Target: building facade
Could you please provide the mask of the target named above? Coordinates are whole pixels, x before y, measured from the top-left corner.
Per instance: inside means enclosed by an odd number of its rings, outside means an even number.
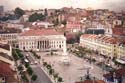
[[[96,51],[101,54],[104,55],[105,55],[112,58],[113,57],[123,57],[125,54],[124,49],[125,51],[125,49],[124,45],[119,45],[120,42],[117,38],[105,36],[103,35],[95,35],[89,34],[85,34],[81,36],[80,39],[80,46],[90,49]]]
[[[22,50],[32,50],[41,51],[52,50],[56,50],[65,51],[66,49],[66,39],[63,34],[60,33],[55,31],[54,29],[32,29],[27,31],[26,31],[22,33],[18,36],[18,48]]]

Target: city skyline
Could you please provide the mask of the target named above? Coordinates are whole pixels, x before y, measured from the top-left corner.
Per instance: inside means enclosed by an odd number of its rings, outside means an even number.
[[[3,5],[5,9],[5,11],[8,10],[12,10],[16,8],[16,7],[20,7],[24,9],[42,9],[46,8],[50,9],[53,8],[57,9],[59,8],[66,7],[81,8],[86,8],[90,7],[96,9],[101,9],[99,8],[103,9],[107,9],[105,8],[113,10],[118,10],[120,11],[124,9],[125,8],[124,3],[125,5],[125,1],[123,0],[44,0],[46,1],[42,0],[34,0],[36,1],[28,0],[9,0],[9,3],[8,0],[1,0],[0,3],[0,5]]]

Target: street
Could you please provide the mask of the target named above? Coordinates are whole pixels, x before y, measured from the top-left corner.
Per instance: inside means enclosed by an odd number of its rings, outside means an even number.
[[[38,77],[36,81],[34,82],[37,83],[53,83],[51,81],[41,68],[37,65],[35,66],[31,65],[33,66],[31,66],[34,72],[35,73],[36,73]]]
[[[30,52],[22,52],[26,56],[28,54],[27,58],[30,62],[32,62],[30,63],[31,64],[31,66],[34,72],[38,77],[37,80],[35,81],[35,83],[52,83],[52,81],[50,80],[50,78],[46,75],[45,72],[41,69],[41,65],[40,64],[35,64],[35,61],[36,61],[35,59]],[[32,57],[31,57],[32,56]],[[32,63],[32,64],[31,63]]]

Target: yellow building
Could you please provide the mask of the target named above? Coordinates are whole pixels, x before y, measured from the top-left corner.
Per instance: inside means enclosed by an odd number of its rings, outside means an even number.
[[[118,41],[116,38],[106,36],[102,35],[95,35],[89,34],[85,34],[81,36],[80,39],[80,46],[82,46],[89,49],[96,51],[97,51],[101,54],[112,58],[116,56],[125,55],[125,50],[124,52],[125,48],[125,47],[121,46],[121,47],[117,45]]]

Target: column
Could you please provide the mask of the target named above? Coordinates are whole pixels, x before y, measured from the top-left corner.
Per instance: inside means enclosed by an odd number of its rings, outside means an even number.
[[[63,51],[64,55],[67,55],[66,50],[67,52],[66,45],[66,41],[63,40]]]

